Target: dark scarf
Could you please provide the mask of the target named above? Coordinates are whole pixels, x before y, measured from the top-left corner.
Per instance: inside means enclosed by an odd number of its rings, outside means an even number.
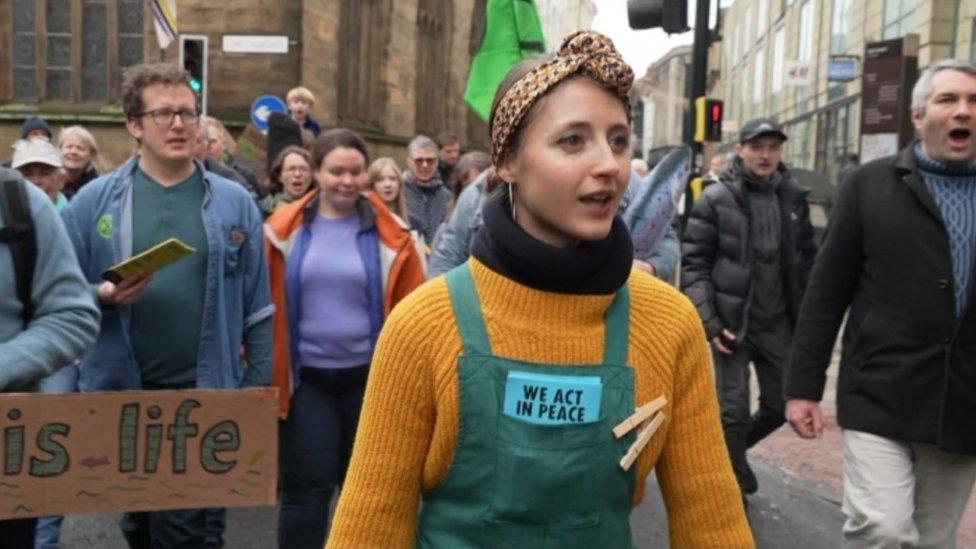
[[[573,248],[558,248],[542,242],[529,235],[512,219],[507,193],[496,193],[485,201],[483,212],[484,226],[477,232],[472,245],[472,255],[492,270],[519,283],[538,290],[568,294],[612,294],[625,284],[630,274],[634,255],[632,242],[625,224],[619,216],[615,217],[609,235],[602,240],[584,242]]]

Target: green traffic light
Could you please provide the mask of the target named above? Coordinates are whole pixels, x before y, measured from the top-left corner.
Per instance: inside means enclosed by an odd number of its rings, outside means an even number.
[[[202,89],[202,84],[200,80],[195,78],[190,78],[189,81],[191,88],[196,92],[200,92]]]

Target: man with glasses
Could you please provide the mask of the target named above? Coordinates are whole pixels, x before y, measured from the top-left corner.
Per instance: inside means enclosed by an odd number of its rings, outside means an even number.
[[[405,189],[408,212],[420,225],[411,227],[424,236],[426,243],[431,243],[438,228],[445,219],[448,205],[452,198],[452,194],[445,184],[438,171],[438,160],[439,148],[433,140],[423,135],[418,135],[408,144],[408,171],[404,172]]]
[[[137,154],[116,171],[85,185],[66,209],[63,216],[84,273],[103,311],[100,336],[82,363],[79,384],[82,391],[178,389],[196,388],[227,389],[268,384],[270,376],[271,305],[263,244],[262,217],[243,187],[207,171],[191,152],[201,127],[196,93],[190,88],[186,72],[170,64],[137,65],[126,72],[121,90],[127,130],[138,143]],[[207,531],[205,510],[177,510],[146,513],[126,513],[121,525],[130,547],[197,548],[220,545],[219,532]],[[115,283],[102,281],[100,274],[116,263],[175,236],[197,250],[193,254],[151,275],[139,273]]]

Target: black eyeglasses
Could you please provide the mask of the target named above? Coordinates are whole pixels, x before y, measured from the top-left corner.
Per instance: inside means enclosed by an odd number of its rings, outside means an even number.
[[[194,109],[183,109],[176,111],[170,109],[162,108],[144,112],[140,116],[150,115],[155,124],[163,126],[168,126],[172,124],[176,115],[179,115],[181,122],[185,125],[194,125],[198,123],[201,115]]]
[[[437,159],[438,158],[415,158],[414,157],[413,162],[419,165],[430,164],[436,163]]]

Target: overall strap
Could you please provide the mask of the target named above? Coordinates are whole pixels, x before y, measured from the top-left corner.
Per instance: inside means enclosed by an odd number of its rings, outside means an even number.
[[[627,363],[630,317],[629,316],[630,308],[630,299],[629,290],[626,284],[618,290],[605,316],[605,337],[604,364],[622,365]]]
[[[469,262],[466,262],[445,274],[445,278],[451,299],[455,317],[462,341],[465,355],[492,355],[492,349],[476,292]]]
[[[0,182],[3,201],[3,211],[5,226],[0,232],[0,241],[8,243],[14,266],[16,294],[22,305],[21,314],[23,325],[27,325],[33,317],[34,309],[31,297],[33,276],[36,262],[37,251],[34,228],[25,187],[26,183],[21,179],[8,179]]]

